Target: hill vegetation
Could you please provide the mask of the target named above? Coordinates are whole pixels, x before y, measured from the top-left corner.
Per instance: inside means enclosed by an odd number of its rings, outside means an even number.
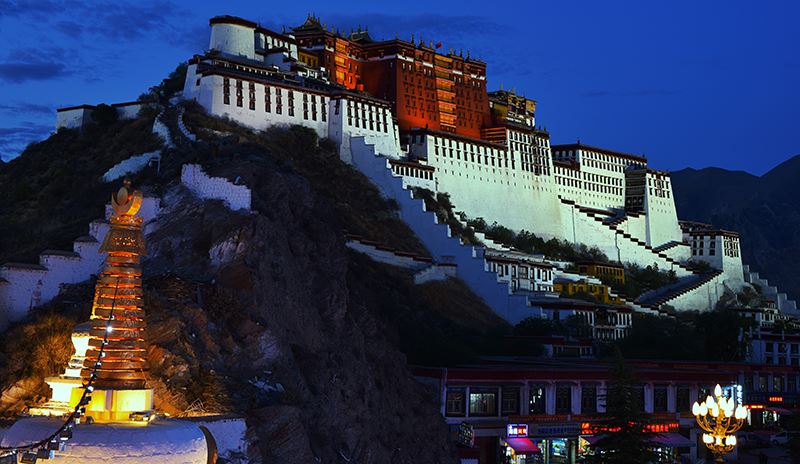
[[[89,222],[102,216],[110,194],[109,186],[100,179],[109,168],[126,158],[160,148],[161,142],[151,131],[155,113],[147,110],[140,118],[132,121],[110,121],[105,124],[89,124],[81,130],[63,128],[44,141],[32,144],[18,157],[0,166],[0,206],[0,263],[11,261],[38,262],[38,253],[47,248],[71,250],[71,241],[87,233]]]

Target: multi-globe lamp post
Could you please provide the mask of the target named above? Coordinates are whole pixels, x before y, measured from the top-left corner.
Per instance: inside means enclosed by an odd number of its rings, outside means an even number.
[[[745,407],[737,404],[733,397],[728,398],[724,397],[721,386],[717,384],[714,390],[714,397],[709,395],[703,403],[694,402],[692,412],[698,424],[705,432],[702,437],[703,442],[715,456],[715,462],[724,462],[723,456],[733,450],[736,445],[736,439],[735,432],[741,428],[747,416],[747,411]]]

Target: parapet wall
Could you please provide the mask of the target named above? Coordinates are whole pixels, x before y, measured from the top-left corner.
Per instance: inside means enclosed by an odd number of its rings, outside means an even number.
[[[45,250],[39,255],[39,264],[27,263],[6,263],[0,266],[0,330],[4,330],[9,323],[24,318],[32,308],[48,303],[60,292],[62,285],[80,283],[99,273],[105,258],[98,250],[109,228],[107,220],[110,214],[110,205],[106,205],[106,219],[98,219],[89,224],[89,235],[80,237],[74,241],[72,251],[56,250]],[[160,210],[160,198],[144,197],[140,212],[145,224],[145,234],[152,228],[151,223]]]
[[[251,208],[252,196],[250,189],[243,185],[237,185],[221,177],[211,177],[207,175],[200,165],[194,164],[187,164],[182,167],[181,178],[181,183],[187,187],[193,193],[200,198],[222,200],[230,210],[243,210],[250,211]]]

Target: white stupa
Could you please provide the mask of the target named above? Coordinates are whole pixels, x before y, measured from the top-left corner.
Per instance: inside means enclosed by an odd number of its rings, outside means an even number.
[[[115,212],[110,221],[111,226],[100,250],[108,253],[103,271],[97,281],[91,321],[77,327],[72,338],[76,351],[63,375],[46,379],[52,390],[51,398],[44,406],[30,409],[31,416],[18,420],[2,437],[0,457],[16,451],[19,462],[36,462],[36,456],[53,460],[58,463],[91,464],[95,463],[120,464],[158,463],[171,464],[204,464],[215,461],[203,431],[193,422],[157,418],[153,405],[153,390],[147,387],[146,345],[141,279],[140,258],[145,252],[141,218],[135,216],[141,204],[141,192],[129,192],[127,184],[111,197]]]

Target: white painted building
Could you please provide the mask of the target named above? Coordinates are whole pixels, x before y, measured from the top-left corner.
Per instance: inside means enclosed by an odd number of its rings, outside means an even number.
[[[56,130],[62,128],[81,128],[86,124],[92,122],[92,112],[96,109],[95,105],[82,104],[84,105],[59,108],[56,111]],[[118,119],[127,120],[137,118],[142,108],[153,105],[153,102],[143,101],[132,101],[112,104],[110,106],[117,110]]]
[[[384,156],[397,157],[399,142],[397,127],[388,103],[362,93],[350,92],[331,84],[319,73],[310,71],[308,66],[298,61],[297,45],[293,37],[268,30],[252,22],[232,17],[218,17],[211,20],[211,38],[208,48],[214,52],[190,59],[183,94],[183,98],[195,100],[211,114],[230,118],[255,130],[275,126],[299,125],[313,129],[321,138],[330,137],[340,148],[340,157],[349,162],[351,137],[362,136]]]
[[[532,256],[517,252],[507,252],[491,250],[485,250],[485,270],[496,273],[498,282],[508,282],[510,292],[527,292],[548,293],[553,292],[553,265],[541,259],[536,259]]]
[[[735,232],[714,228],[710,225],[693,222],[682,222],[683,236],[683,241],[691,247],[691,260],[699,262],[705,262],[713,268],[723,272],[723,281],[728,287],[739,291],[744,284],[744,273],[741,254],[739,235]]]
[[[669,304],[679,309],[710,308],[727,287],[737,291],[743,279],[734,262],[723,262],[724,275],[692,280],[694,271],[686,265],[692,252],[679,227],[669,173],[650,168],[642,156],[577,143],[551,146],[549,133],[534,126],[535,102],[508,92],[491,92],[487,111],[496,121],[481,123],[481,139],[417,126],[400,134],[392,109],[397,102],[381,100],[358,91],[349,91],[329,81],[314,52],[340,52],[324,44],[305,44],[312,48],[302,48],[292,32],[278,33],[241,18],[227,16],[212,18],[209,52],[190,59],[182,98],[195,100],[212,115],[228,118],[259,131],[274,126],[300,125],[336,142],[341,160],[355,165],[378,183],[384,175],[374,176],[372,163],[355,163],[356,152],[365,148],[387,160],[384,168],[402,179],[402,188],[420,187],[447,193],[458,212],[515,230],[528,230],[543,238],[557,238],[572,243],[597,247],[612,261],[672,271],[687,284],[687,290],[666,296]],[[351,54],[349,60],[362,59]],[[371,155],[357,154],[366,160]]]

